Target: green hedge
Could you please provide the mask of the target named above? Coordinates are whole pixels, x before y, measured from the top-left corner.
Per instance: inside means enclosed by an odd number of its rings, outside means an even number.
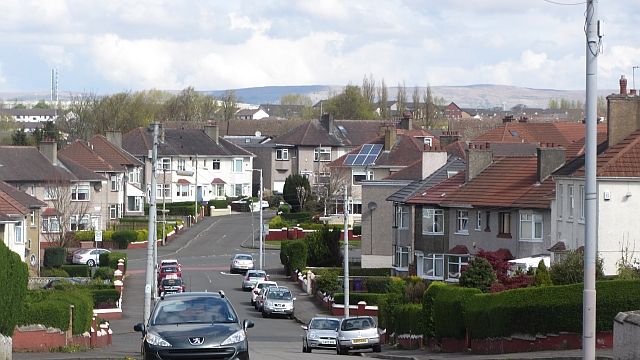
[[[208,205],[209,206],[213,206],[217,209],[227,208],[229,204],[229,201],[225,199],[226,200],[209,200]]]
[[[96,307],[100,307],[102,305],[110,305],[114,306],[119,299],[120,295],[119,291],[113,287],[105,289],[92,289],[91,292],[93,299],[93,301]]]
[[[119,258],[120,259],[124,259],[124,266],[126,272],[127,264],[127,254],[123,252],[109,252],[111,253],[101,254],[99,261],[101,267],[108,267],[114,270],[118,269],[117,268]]]
[[[387,277],[391,276],[391,268],[363,268],[350,266],[349,270],[350,276],[383,276]]]
[[[280,256],[281,262],[285,267],[286,274],[291,274],[295,269],[302,270],[306,267],[308,252],[306,242],[303,240],[292,240],[288,241],[283,241],[281,244]]]
[[[311,222],[311,213],[307,212],[287,213],[283,213],[280,215],[283,221],[294,224],[302,223]]]
[[[18,325],[41,324],[50,327],[58,328],[64,331],[68,330],[69,320],[69,306],[74,305],[73,327],[72,334],[80,334],[89,331],[93,314],[93,298],[89,289],[85,289],[78,287],[74,289],[39,291],[29,291],[24,301],[21,305],[21,310],[19,313]]]
[[[19,255],[12,251],[0,240],[0,284],[2,284],[2,291],[0,291],[0,334],[12,337],[15,326],[18,322],[21,305],[27,292],[28,272],[27,265],[20,259]]]
[[[436,337],[441,338],[449,338],[464,339],[466,331],[465,327],[464,306],[474,295],[482,293],[479,289],[473,288],[464,288],[457,286],[447,286],[440,288],[436,297],[433,308],[433,315]],[[483,326],[490,327],[492,323],[488,323]],[[511,320],[520,319],[516,317]]]
[[[543,333],[573,332],[582,333],[582,315],[583,307],[582,303],[583,283],[570,285],[523,288],[497,293],[474,296],[471,300],[465,304],[465,321],[473,338],[481,338],[509,336],[516,333],[534,334]],[[640,281],[636,280],[597,281],[596,331],[612,331],[614,319],[618,312],[636,310],[640,304]]]
[[[431,338],[435,336],[435,331],[433,313],[433,308],[435,300],[440,290],[444,287],[448,286],[447,284],[441,281],[433,281],[427,288],[423,295],[422,302],[422,316],[424,323],[424,334],[425,338]]]
[[[395,308],[395,319],[396,319],[394,328],[391,332],[398,334],[424,334],[425,330],[425,320],[422,316],[422,304],[402,304]]]
[[[42,268],[40,272],[40,276],[45,277],[69,277],[69,275],[66,271],[61,269],[62,268]]]
[[[365,301],[368,306],[376,306],[380,304],[387,294],[377,293],[356,293],[350,292],[349,301],[350,305],[357,305],[357,303],[361,301]],[[344,304],[344,293],[340,292],[333,295],[334,303],[339,304]]]
[[[89,266],[85,265],[62,265],[60,268],[66,272],[69,276],[70,277],[90,277],[91,275],[91,271]]]
[[[169,210],[169,214],[172,216],[185,216],[189,215],[194,216],[194,201],[189,202],[165,203],[165,209]],[[149,207],[146,203],[144,210],[147,216],[149,212]],[[198,204],[198,209],[203,205]]]
[[[362,230],[361,225],[357,225],[353,227],[353,235],[362,235]]]
[[[112,241],[116,243],[120,249],[126,249],[129,243],[135,242],[137,239],[137,232],[134,230],[118,230],[113,233],[112,237]]]
[[[50,247],[45,249],[43,263],[44,267],[51,268],[57,268],[63,265],[66,259],[66,249],[63,247]]]
[[[387,293],[390,281],[390,277],[386,276],[371,276],[369,277],[365,277],[361,280],[363,280],[363,284],[367,291],[371,293]]]
[[[114,270],[108,266],[99,266],[101,267],[97,267],[93,276],[94,279],[98,279],[109,280],[113,281],[114,279],[114,273],[113,275]]]

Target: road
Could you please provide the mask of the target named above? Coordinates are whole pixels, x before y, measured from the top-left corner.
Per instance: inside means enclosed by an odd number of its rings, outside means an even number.
[[[213,291],[224,290],[234,306],[240,319],[251,319],[256,326],[248,331],[251,355],[253,359],[269,360],[274,359],[299,359],[301,355],[301,339],[302,331],[299,324],[293,320],[282,318],[271,318],[265,319],[250,306],[249,293],[241,290],[241,275],[228,275],[230,258],[235,253],[241,252],[253,254],[258,260],[258,250],[243,248],[242,243],[251,244],[252,229],[251,214],[247,213],[215,218],[206,218],[189,229],[175,240],[158,250],[158,258],[176,258],[183,264],[183,275],[188,291]],[[142,320],[143,309],[146,257],[146,249],[127,250],[129,259],[123,304],[123,319],[111,321],[111,325],[114,332],[112,346],[79,353],[14,354],[13,359],[114,359],[139,358],[140,334],[133,331],[133,325]],[[264,267],[274,280],[284,280],[277,250],[266,250]],[[330,351],[318,351],[311,354],[304,354],[305,359],[322,359],[336,354]],[[292,287],[294,293],[300,290]]]

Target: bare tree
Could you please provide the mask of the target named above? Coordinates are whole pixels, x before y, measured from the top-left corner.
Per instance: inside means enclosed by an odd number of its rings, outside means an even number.
[[[413,117],[414,119],[422,117],[420,115],[421,111],[420,100],[421,99],[419,86],[416,85],[413,90],[412,97],[413,105],[412,103]]]
[[[375,106],[375,96],[376,88],[375,81],[371,73],[368,78],[365,76],[362,83],[362,95],[369,104],[373,110]]]
[[[397,95],[396,99],[397,109],[397,113],[401,116],[404,112],[406,109],[407,99],[407,95],[406,88],[404,82],[402,84],[398,84]]]
[[[48,182],[45,186],[46,197],[50,198],[49,203],[57,213],[48,224],[46,231],[43,231],[44,235],[48,242],[52,242],[59,246],[65,246],[67,233],[71,231],[84,230],[89,230],[91,227],[91,221],[89,213],[90,205],[90,201],[82,201],[83,193],[80,189],[81,184],[77,183],[72,183],[67,180],[58,179]],[[90,188],[86,194],[88,200]]]
[[[384,79],[382,79],[380,85],[378,89],[378,100],[380,108],[380,117],[383,119],[388,119],[389,117],[389,109],[387,105],[388,99],[388,89],[385,83]]]
[[[233,90],[227,90],[220,99],[222,111],[223,119],[226,123],[226,134],[230,133],[229,132],[230,121],[234,116],[238,109],[237,104],[238,100]]]
[[[431,87],[432,86],[428,85],[427,90],[424,96],[424,110],[423,123],[424,127],[428,129],[432,127],[435,123],[436,115],[436,106],[433,99]]]

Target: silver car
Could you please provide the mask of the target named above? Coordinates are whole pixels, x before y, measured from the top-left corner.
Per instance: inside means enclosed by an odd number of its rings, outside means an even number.
[[[262,305],[262,315],[264,318],[275,315],[285,315],[292,319],[294,315],[294,303],[296,299],[288,288],[280,286],[266,287],[266,293],[264,296],[264,301]]]
[[[373,318],[369,316],[364,316],[362,317],[348,317],[341,320],[337,335],[337,354],[342,355],[346,355],[350,349],[365,349],[372,348],[374,352],[381,352],[380,332],[377,327]]]
[[[336,338],[340,320],[336,318],[326,317],[315,317],[310,320],[309,325],[301,325],[305,332],[303,339],[303,352],[308,353],[312,352],[313,349],[336,349]]]
[[[256,306],[256,311],[257,309],[256,303],[261,289],[272,286],[277,286],[277,282],[273,281],[269,281],[259,280],[254,286],[251,290],[251,305]]]
[[[268,276],[264,270],[248,270],[245,276],[242,281],[242,290],[245,291],[251,290],[256,283],[261,280],[269,280]]]
[[[246,271],[254,269],[254,261],[252,255],[248,254],[236,254],[231,258],[230,271],[231,274],[238,272],[245,273]]]

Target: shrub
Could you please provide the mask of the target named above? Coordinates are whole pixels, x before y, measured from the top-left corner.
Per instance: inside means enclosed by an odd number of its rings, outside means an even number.
[[[123,252],[111,252],[109,253],[101,254],[99,260],[99,264],[103,267],[108,267],[114,270],[117,269],[119,259],[124,259],[124,266],[126,272],[127,264],[127,254]]]
[[[90,267],[86,265],[62,265],[61,268],[63,270],[67,273],[69,277],[90,277]]]
[[[101,266],[97,268],[96,269],[94,273],[93,278],[96,279],[108,280],[113,281],[114,278],[113,269],[107,266]]]
[[[137,235],[136,231],[132,230],[118,230],[113,233],[112,237],[112,241],[113,241],[117,244],[119,249],[126,249],[129,243],[136,241]]]
[[[294,225],[309,222],[311,221],[311,213],[305,212],[297,212],[295,213],[284,213],[280,215],[280,216],[284,222],[289,223]]]
[[[320,230],[312,233],[306,236],[304,240],[306,243],[308,255],[307,256],[307,263],[311,266],[317,266],[321,267],[328,266],[336,266],[342,264],[342,255],[340,249],[340,245],[339,241],[340,235],[339,231],[330,230],[326,225]]]
[[[392,330],[397,334],[424,334],[424,319],[422,316],[422,306],[419,304],[401,304],[395,310],[395,318],[396,316],[395,326]]]
[[[350,292],[349,301],[349,305],[357,305],[361,301],[365,301],[368,305],[375,306],[380,304],[381,300],[385,299],[387,294],[367,293],[356,293]],[[333,295],[334,303],[339,304],[344,304],[344,292],[340,292]]]
[[[352,229],[353,235],[362,235],[362,230],[361,225],[356,225],[354,226],[353,227],[353,231]]]
[[[141,229],[143,230],[136,230],[136,237],[135,241],[137,242],[141,242],[148,241],[148,230]]]
[[[95,237],[95,232],[93,231],[77,231],[73,233],[73,234],[76,241],[94,241]]]
[[[439,281],[435,281],[430,284],[427,288],[423,295],[422,302],[422,316],[424,323],[424,334],[425,338],[431,338],[435,336],[435,330],[433,316],[433,308],[435,300],[438,294],[440,289],[447,286],[447,284],[443,282]]]
[[[373,293],[387,293],[390,281],[390,278],[387,276],[374,276],[370,277],[363,277],[363,283],[368,292]]]
[[[404,303],[404,291],[405,283],[403,279],[398,277],[390,277],[390,281],[388,285],[388,290],[384,299],[378,304],[379,308],[379,321],[382,326],[388,328],[395,328],[395,309],[400,305]]]
[[[307,200],[311,194],[311,190],[309,180],[305,177],[299,174],[294,174],[287,176],[283,189],[283,197],[286,202],[292,206],[292,212],[301,212]]]
[[[44,267],[51,268],[56,268],[61,266],[64,264],[66,257],[66,249],[63,247],[50,247],[45,249],[43,263]]]
[[[287,226],[287,224],[282,220],[281,216],[277,215],[275,216],[269,220],[268,225],[270,229],[279,229],[286,228]]]
[[[105,289],[92,289],[91,292],[95,306],[96,308],[115,307],[116,304],[120,297],[120,292],[113,287]]]
[[[70,275],[64,270],[60,268],[42,268],[39,274],[43,277],[69,277]]]
[[[350,266],[350,276],[380,276],[388,278],[391,274],[391,268],[363,268],[354,266]]]
[[[27,292],[28,272],[27,265],[20,259],[19,255],[14,252],[7,247],[4,242],[0,241],[0,282],[2,285],[2,291],[0,291],[0,333],[9,337],[12,336],[15,326],[18,322],[21,305]]]
[[[281,262],[285,267],[286,274],[291,274],[295,270],[303,270],[306,266],[307,258],[308,250],[307,252],[306,242],[303,240],[293,240],[289,241],[283,241],[281,244],[280,256]]]
[[[278,210],[279,213],[284,214],[288,214],[291,212],[291,208],[288,204],[284,203],[286,204],[279,205],[277,210]]]
[[[405,298],[405,302],[410,303],[419,304],[421,301],[426,288],[426,283],[422,278],[415,276],[410,277],[405,279],[405,287],[404,292]]]
[[[570,251],[564,254],[551,265],[550,274],[552,283],[556,285],[563,285],[583,282],[584,275],[584,256],[582,251],[576,251]],[[605,277],[602,269],[603,265],[602,259],[598,257],[596,261],[596,278],[601,279]]]
[[[228,207],[229,203],[230,202],[226,199],[222,199],[224,200],[209,200],[208,205],[208,206],[212,206],[216,208],[217,209],[225,209]]]
[[[446,286],[439,289],[435,298],[433,309],[433,316],[435,332],[437,338],[449,338],[464,339],[466,331],[464,311],[466,302],[470,300],[474,295],[482,293],[478,288],[467,288],[456,286]],[[488,322],[483,325],[489,328],[493,322]],[[515,319],[519,319],[517,316]]]
[[[339,282],[340,270],[327,270],[325,271],[314,271],[317,291],[324,292],[331,294],[339,290]]]
[[[535,279],[535,285],[538,286],[547,286],[552,285],[552,283],[549,272],[544,261],[540,260],[534,277]]]
[[[50,327],[58,328],[64,331],[68,330],[69,320],[69,306],[74,304],[73,319],[73,325],[72,334],[80,334],[89,331],[93,314],[93,300],[89,290],[81,287],[77,287],[74,289],[68,288],[64,290],[42,291],[29,291],[27,296],[22,304],[17,325],[41,324]]]
[[[479,289],[483,292],[488,292],[493,284],[497,281],[494,271],[490,263],[485,258],[479,257],[475,257],[469,263],[468,267],[462,273],[459,280],[460,286],[468,288],[475,288]]]

